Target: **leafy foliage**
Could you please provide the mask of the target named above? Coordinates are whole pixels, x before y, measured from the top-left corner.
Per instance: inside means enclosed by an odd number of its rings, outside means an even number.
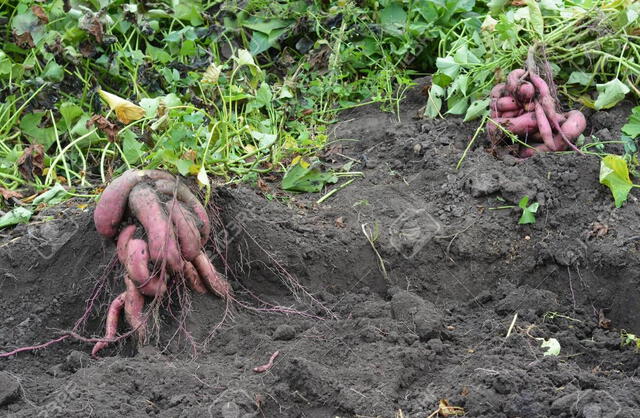
[[[640,27],[640,3],[627,0],[608,2],[604,0],[550,1],[526,1],[526,7],[518,7],[507,1],[494,0],[487,2],[490,10],[479,27],[466,25],[451,33],[441,40],[440,54],[436,62],[437,71],[433,78],[434,86],[431,90],[425,115],[431,117],[442,114],[442,103],[447,103],[445,114],[465,114],[465,120],[479,118],[488,112],[488,106],[480,101],[486,98],[491,87],[504,79],[511,70],[524,67],[530,45],[542,43],[544,58],[550,62],[553,77],[567,97],[595,109],[607,109],[617,105],[630,91],[640,97],[640,91],[635,87],[640,76],[640,51],[637,47],[637,34]]]

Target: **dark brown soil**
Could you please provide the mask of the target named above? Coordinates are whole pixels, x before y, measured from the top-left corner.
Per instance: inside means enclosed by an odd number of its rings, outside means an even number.
[[[158,312],[158,338],[142,348],[127,339],[107,350],[100,361],[89,358],[90,344],[70,339],[38,351],[0,359],[0,416],[16,416],[309,417],[392,416],[401,409],[405,417],[427,417],[443,398],[464,409],[469,417],[640,417],[640,353],[621,343],[621,331],[640,332],[639,205],[635,196],[617,210],[608,190],[598,183],[599,159],[571,154],[540,155],[522,163],[495,160],[480,147],[471,150],[459,171],[454,168],[477,125],[456,119],[428,121],[413,118],[425,99],[414,90],[403,103],[400,119],[367,106],[345,114],[332,133],[339,141],[324,157],[335,168],[355,160],[350,171],[360,170],[366,175],[317,206],[318,194],[268,200],[251,187],[220,188],[215,198],[227,232],[218,234],[217,243],[226,245],[227,272],[240,302],[231,318],[219,326],[226,305],[214,296],[193,296],[187,322],[190,338],[177,328],[181,312],[175,301]],[[15,228],[0,244],[0,351],[45,342],[74,327],[97,285],[103,283],[88,321],[79,331],[86,336],[100,336],[106,305],[121,287],[119,268],[113,268],[114,245],[99,238],[92,225],[92,206],[82,211],[70,203],[53,211],[56,220]],[[608,141],[616,138],[630,108],[589,114],[588,133]],[[519,211],[495,208],[515,204],[525,195],[541,204],[535,225],[518,225]],[[541,338],[556,338],[561,345],[560,356],[544,356]],[[281,352],[270,372],[256,375],[252,370],[277,350]],[[288,314],[270,312],[275,308],[300,311]],[[222,260],[215,255],[215,264],[224,269]]]

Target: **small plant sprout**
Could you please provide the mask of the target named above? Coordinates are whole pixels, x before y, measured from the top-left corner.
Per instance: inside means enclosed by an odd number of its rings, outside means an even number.
[[[517,224],[534,224],[536,221],[535,215],[539,207],[539,203],[535,202],[529,205],[529,197],[525,195],[519,202],[518,205],[522,210],[522,214]]]

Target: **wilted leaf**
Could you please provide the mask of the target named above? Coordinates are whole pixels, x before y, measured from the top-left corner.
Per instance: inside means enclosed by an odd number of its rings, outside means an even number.
[[[204,83],[215,84],[217,83],[222,70],[222,66],[216,65],[215,63],[211,63],[203,75],[201,81]]]
[[[549,338],[548,340],[542,339],[543,341],[541,344],[541,348],[547,348],[547,349],[543,355],[546,356],[557,356],[559,355],[561,350],[561,346],[558,340],[554,338]]]
[[[49,23],[49,19],[46,13],[42,7],[38,5],[32,5],[31,9],[33,13],[39,20],[42,24],[46,24]]]
[[[113,123],[107,120],[104,116],[100,115],[93,115],[86,123],[86,127],[90,128],[96,125],[98,129],[106,135],[109,142],[115,142],[119,131],[118,127]]]
[[[625,84],[616,78],[604,84],[597,84],[596,88],[599,94],[595,103],[595,108],[598,110],[611,108],[621,101],[630,90]]]
[[[250,66],[256,66],[255,61],[254,63],[253,57],[249,51],[245,49],[238,49],[237,52],[235,59],[237,63],[238,67],[245,66],[245,65]]]
[[[78,22],[78,27],[83,30],[94,36],[94,37],[99,44],[103,43],[104,31],[103,24],[98,14],[93,13],[89,10],[85,12]]]
[[[197,175],[197,179],[199,184],[202,186],[208,187],[210,186],[210,182],[204,166],[201,166],[201,167]]]
[[[117,119],[126,125],[132,121],[138,120],[145,116],[145,109],[133,103],[114,94],[108,93],[99,88],[98,92],[103,99],[107,102],[111,109],[115,111]]]
[[[457,416],[461,416],[465,415],[465,411],[462,407],[454,406],[450,405],[447,399],[440,399],[437,412],[439,416],[448,417]]]
[[[31,217],[33,213],[32,211],[23,207],[19,206],[8,212],[0,218],[0,228],[12,225],[23,223],[27,223]]]
[[[332,173],[325,173],[301,159],[294,161],[282,180],[282,188],[287,191],[304,192],[311,192],[309,193],[319,192],[328,183],[337,183],[337,177]]]
[[[24,178],[30,181],[34,181],[35,176],[40,176],[43,174],[44,164],[44,147],[40,144],[32,144],[25,149],[19,158],[16,163],[18,170]]]
[[[19,199],[23,197],[23,195],[18,192],[0,187],[0,195],[6,200],[8,200],[12,198],[16,198]]]
[[[630,179],[627,163],[625,159],[616,155],[607,155],[601,160],[599,181],[610,189],[615,201],[615,206],[619,208],[627,199],[629,191],[634,187]]]
[[[56,185],[52,188],[46,192],[40,195],[34,199],[33,204],[38,205],[45,203],[49,205],[55,205],[63,201],[67,200],[70,196],[68,193],[60,183],[56,183]]]

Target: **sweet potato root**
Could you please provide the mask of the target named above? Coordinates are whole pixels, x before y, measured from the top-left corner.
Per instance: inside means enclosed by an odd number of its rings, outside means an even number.
[[[103,192],[94,212],[94,222],[98,233],[105,237],[112,238],[116,235],[119,226],[125,211],[129,194],[133,187],[139,183],[140,179],[135,170],[129,170],[113,181]]]
[[[209,218],[205,209],[197,198],[193,194],[187,186],[179,182],[172,182],[164,180],[159,180],[154,183],[154,185],[157,191],[168,196],[174,196],[180,201],[184,203],[197,217],[199,221],[198,230],[199,228],[201,239],[201,244],[204,245],[209,238],[210,232],[210,223]]]
[[[126,265],[127,255],[127,246],[129,242],[133,237],[137,229],[135,225],[129,225],[123,228],[118,236],[117,243],[117,255],[119,260],[121,264]]]
[[[144,179],[169,181],[175,177],[170,174],[160,170],[136,170],[130,169],[113,181],[104,191],[98,203],[94,212],[94,221],[97,231],[102,235],[109,238],[113,238],[116,234],[121,221],[127,206],[128,197],[132,189]]]
[[[201,238],[198,230],[196,221],[188,210],[177,199],[173,199],[166,203],[167,209],[174,227],[180,248],[181,253],[185,260],[190,261],[194,259],[200,252],[201,246]]]
[[[123,263],[130,279],[134,282],[141,293],[146,296],[154,297],[163,295],[166,291],[166,285],[157,274],[152,276],[151,275],[148,267],[149,255],[147,243],[143,240],[137,239],[133,239],[129,241],[127,248],[127,255],[126,259]]]
[[[105,335],[104,339],[114,339],[117,332],[117,327],[121,311],[124,306],[126,297],[126,292],[123,292],[112,301],[107,314]],[[105,341],[101,341],[96,343],[92,351],[92,356],[97,358],[97,353],[108,345],[109,343]]]
[[[192,261],[202,281],[208,289],[222,298],[227,299],[232,296],[232,290],[228,283],[216,270],[204,252],[202,252]]]
[[[126,287],[125,298],[125,303],[124,307],[126,320],[130,327],[136,330],[140,343],[144,342],[146,331],[146,327],[143,316],[144,297],[138,290],[135,285],[129,277],[125,276],[125,283]]]
[[[129,205],[131,211],[144,227],[147,237],[150,259],[161,267],[165,261],[172,272],[182,272],[182,259],[172,225],[170,220],[164,209],[163,205],[151,186],[141,183],[134,187],[130,194]]]
[[[507,77],[506,86],[505,84],[506,89],[511,95],[515,96],[522,80],[527,72],[523,69],[517,69],[510,72]]]
[[[525,135],[530,134],[537,131],[537,120],[534,112],[530,112],[514,118],[498,118],[497,122],[504,126],[508,130],[513,133],[517,135]]]
[[[503,112],[519,110],[521,108],[515,98],[511,96],[507,96],[497,99],[496,104],[496,108],[499,112]]]
[[[199,275],[197,270],[191,262],[185,262],[184,269],[184,277],[187,285],[193,290],[200,294],[208,293]]]

